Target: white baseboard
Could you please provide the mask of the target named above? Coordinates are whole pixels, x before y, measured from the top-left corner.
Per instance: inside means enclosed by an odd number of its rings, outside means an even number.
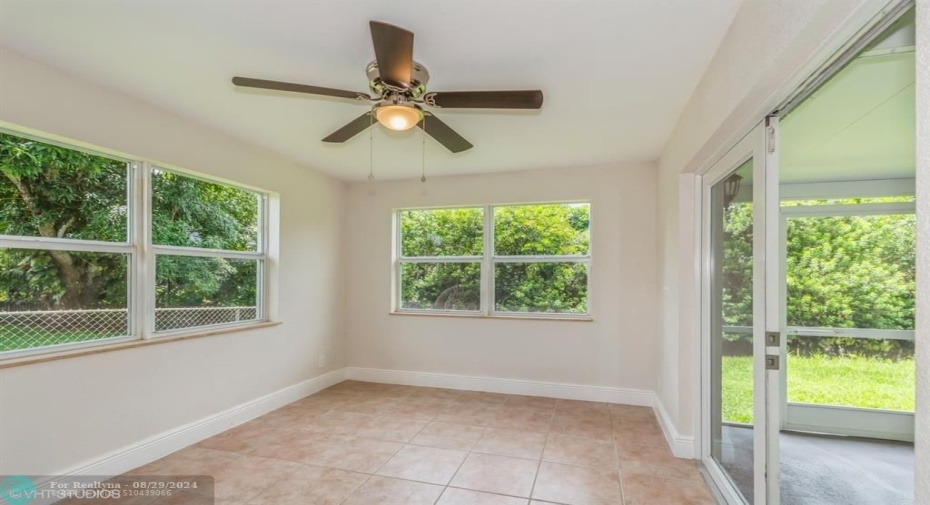
[[[347,367],[345,376],[347,380],[352,380],[429,387],[548,397],[564,399],[596,401],[641,406],[652,406],[654,394],[650,391],[607,387],[533,381],[419,372],[367,368]]]
[[[690,436],[683,436],[679,434],[657,394],[654,399],[653,407],[668,444],[674,455],[679,458],[694,459],[696,455],[694,444],[694,437]]]
[[[345,380],[345,369],[342,368],[282,389],[210,416],[167,431],[118,450],[97,459],[58,473],[58,475],[71,477],[79,482],[81,476],[115,476],[156,460],[183,448],[196,443],[329,387]],[[37,482],[37,489],[42,489],[47,482]],[[41,499],[30,503],[36,505],[45,503]]]

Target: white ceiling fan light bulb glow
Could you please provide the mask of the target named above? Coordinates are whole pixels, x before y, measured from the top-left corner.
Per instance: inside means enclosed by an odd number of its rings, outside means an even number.
[[[402,131],[412,129],[422,118],[422,112],[412,107],[399,105],[386,105],[376,109],[375,115],[379,123],[390,130]]]

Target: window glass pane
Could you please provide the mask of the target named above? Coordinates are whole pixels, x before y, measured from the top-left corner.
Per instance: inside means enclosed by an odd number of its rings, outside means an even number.
[[[128,254],[16,249],[0,249],[0,352],[124,336],[129,335],[128,314]]]
[[[467,311],[476,311],[480,309],[480,289],[481,269],[478,262],[468,263],[402,263],[401,294],[401,309],[425,309]]]
[[[153,243],[157,245],[180,246],[238,251],[256,251],[258,242],[259,197],[256,193],[229,186],[196,179],[160,169],[154,169],[152,176],[152,200],[153,210],[152,223]]]
[[[208,257],[172,256],[161,255],[156,258],[156,288],[155,330],[160,331],[254,320],[258,319],[257,287],[258,283],[259,260],[231,259]]]
[[[915,215],[895,215],[820,217],[792,217],[787,220],[787,321],[789,326],[888,329],[914,329],[915,303],[915,243],[916,228]]]
[[[496,263],[495,268],[495,310],[507,312],[542,313],[587,313],[587,263],[550,263]]]
[[[483,232],[483,208],[459,208],[453,209],[410,210],[400,212],[401,226],[402,256],[407,257],[440,256],[482,256]]]
[[[584,255],[588,253],[589,242],[590,204],[547,204],[543,205],[526,205],[494,207],[494,254],[500,256],[541,255]]]
[[[127,163],[0,132],[0,234],[33,237],[60,238],[120,242],[127,241]]]

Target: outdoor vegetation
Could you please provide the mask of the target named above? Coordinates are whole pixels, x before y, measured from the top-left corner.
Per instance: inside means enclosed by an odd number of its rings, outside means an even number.
[[[914,328],[915,300],[915,247],[916,223],[913,215],[872,215],[865,216],[792,217],[787,220],[787,317],[789,326],[910,330]],[[793,337],[788,340],[788,400],[793,402],[904,410],[914,410],[914,341],[840,337]],[[752,209],[749,203],[732,203],[725,213],[723,260],[723,311],[725,326],[752,326]],[[723,406],[725,421],[752,422],[751,336],[744,333],[724,333]],[[908,200],[904,198],[785,202],[784,205],[817,205],[871,203]]]
[[[585,204],[547,204],[493,207],[494,256],[511,258],[507,261],[494,262],[495,310],[511,312],[583,313],[587,311],[587,263],[567,261],[521,261],[520,256],[585,256],[589,246],[590,205]],[[430,262],[402,262],[401,289],[402,308],[454,310],[480,310],[481,261],[483,253],[484,208],[404,210],[400,215],[402,257],[408,258],[445,256],[472,257],[452,263]]]
[[[125,244],[129,238],[128,163],[0,132],[0,235],[85,240]],[[39,311],[65,311],[99,309],[128,309],[128,253],[49,250],[35,245],[36,249],[0,248],[0,315],[0,351],[33,346],[126,334],[127,317],[110,317],[108,322],[91,324],[89,318],[74,318],[69,326],[59,318],[19,317],[12,313]],[[152,174],[152,232],[154,244],[240,251],[255,251],[258,238],[258,199],[254,193],[157,169]],[[156,258],[156,307],[194,307],[255,306],[256,300],[256,261],[163,255]]]

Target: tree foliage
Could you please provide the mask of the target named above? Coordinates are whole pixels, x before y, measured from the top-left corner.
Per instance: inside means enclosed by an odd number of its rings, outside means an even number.
[[[404,257],[445,256],[473,256],[473,260],[460,263],[404,263],[401,278],[403,307],[454,310],[476,310],[480,309],[481,257],[483,253],[484,217],[482,208],[461,208],[405,211],[401,213],[402,249]],[[553,204],[498,207],[494,208],[494,255],[501,256],[583,255],[589,250],[589,206]],[[565,262],[515,262],[497,263],[495,270],[495,310],[518,312],[585,312],[587,308],[587,271],[584,264]]]
[[[128,238],[128,170],[125,162],[11,135],[0,133],[0,234],[33,237],[60,238],[125,243]],[[127,254],[17,249],[0,249],[0,301],[8,305],[25,304],[52,309],[127,307]],[[234,250],[254,250],[258,232],[258,208],[256,195],[241,190],[164,171],[155,171],[152,180],[153,192],[152,235],[155,244]],[[255,301],[255,265],[225,259],[159,256],[156,270],[156,293],[158,306],[199,306],[219,303],[253,305]]]
[[[913,329],[915,312],[915,251],[916,223],[913,215],[793,217],[788,219],[786,232],[787,320],[790,326],[848,328]],[[725,212],[723,247],[723,311],[725,325],[746,326],[752,325],[752,209],[750,203],[733,203]],[[876,341],[846,338],[799,338],[791,341],[796,350],[806,354],[824,352],[831,354],[858,353],[898,356],[912,352],[913,344],[897,341]],[[862,198],[829,202],[847,204],[866,203]],[[827,202],[803,202],[810,204],[823,204]]]

